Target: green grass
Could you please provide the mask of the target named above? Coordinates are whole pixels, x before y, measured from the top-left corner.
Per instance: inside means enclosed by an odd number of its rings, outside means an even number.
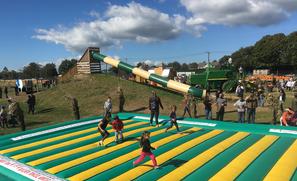
[[[102,115],[103,111],[103,105],[108,96],[112,96],[113,112],[118,112],[118,101],[117,90],[118,86],[122,87],[126,99],[125,110],[135,112],[148,113],[148,109],[143,108],[148,106],[148,99],[152,90],[157,90],[157,94],[161,97],[165,109],[161,114],[167,114],[170,110],[169,104],[177,104],[182,101],[182,96],[171,93],[161,90],[146,86],[133,82],[127,80],[123,80],[109,75],[98,74],[84,77],[77,80],[72,80],[66,83],[61,83],[56,87],[44,90],[35,94],[36,98],[36,110],[37,114],[33,115],[27,115],[27,107],[26,103],[27,97],[25,93],[21,93],[20,96],[14,98],[19,102],[25,113],[25,121],[28,129],[31,129],[74,119],[72,112],[71,102],[63,97],[66,95],[70,95],[76,97],[79,103],[81,118],[97,115]],[[0,135],[17,132],[21,129],[19,128],[0,129]],[[7,104],[6,99],[1,99],[0,104]],[[14,93],[12,89],[8,96],[13,96]]]
[[[65,95],[70,95],[76,97],[79,103],[81,118],[83,118],[98,115],[102,115],[103,111],[103,105],[108,96],[112,96],[113,110],[116,114],[118,110],[117,86],[122,87],[126,99],[125,110],[128,111],[142,113],[149,113],[149,109],[144,108],[148,106],[148,100],[151,95],[151,90],[156,90],[162,101],[165,110],[161,110],[161,114],[168,115],[170,111],[170,105],[176,104],[178,108],[177,112],[178,116],[182,115],[183,108],[182,101],[182,95],[172,93],[162,90],[126,80],[123,80],[113,76],[101,74],[94,75],[81,77],[80,79],[72,80],[66,83],[61,83],[56,87],[36,93],[36,115],[28,115],[26,102],[27,98],[26,93],[21,93],[19,97],[14,97],[21,105],[25,113],[25,121],[28,129],[46,126],[74,119],[72,112],[71,102],[64,98]],[[266,107],[257,109],[256,122],[261,123],[267,123],[271,122],[272,112]],[[229,100],[225,116],[225,120],[237,120],[237,113],[233,105],[235,100]],[[5,129],[0,128],[0,135],[17,132],[20,132],[20,127]],[[204,107],[201,101],[198,105],[198,114],[204,118]],[[290,104],[292,97],[292,93],[288,93],[287,96],[286,107]],[[0,99],[0,104],[7,104],[6,99]],[[10,96],[13,96],[13,91],[11,88]],[[213,111],[213,118],[215,118],[215,114]]]

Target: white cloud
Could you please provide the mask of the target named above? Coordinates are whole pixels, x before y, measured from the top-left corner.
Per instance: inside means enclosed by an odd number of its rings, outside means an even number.
[[[171,16],[151,8],[143,6],[139,3],[131,2],[126,6],[110,5],[103,17],[103,19],[97,18],[93,21],[80,23],[70,28],[60,26],[60,27],[48,29],[40,29],[36,30],[37,34],[33,38],[64,45],[67,50],[82,52],[87,46],[97,46],[103,48],[116,47],[120,47],[124,41],[135,41],[143,43],[148,43],[150,42],[167,40],[176,38],[181,32],[183,28],[181,27],[186,23],[180,22],[185,20],[180,15],[176,16]],[[90,15],[100,17],[93,10]]]
[[[71,27],[58,26],[54,28],[46,29],[37,29],[36,33],[33,37],[40,40],[63,45],[68,51],[82,52],[88,47],[98,47],[105,49],[114,47],[121,48],[124,42],[131,41],[135,41],[141,43],[146,43],[169,40],[177,37],[183,32],[187,32],[199,37],[207,30],[207,24],[232,25],[248,25],[265,26],[281,22],[289,17],[291,13],[297,10],[297,4],[296,0],[202,0],[180,0],[180,2],[186,9],[189,12],[188,17],[178,14],[170,15],[149,7],[147,7],[135,2],[128,3],[127,5],[110,5],[106,11],[99,14],[97,11],[92,11],[88,14],[95,19],[89,21],[81,22]],[[165,0],[159,0],[161,3]]]
[[[191,12],[193,16],[186,21],[189,26],[193,25],[213,24],[234,25],[248,25],[265,26],[281,22],[283,20],[289,17],[290,13],[297,10],[297,4],[296,0],[236,0],[238,1],[230,0],[180,0],[181,4],[187,9],[187,11]]]
[[[116,55],[115,55],[111,57],[115,59],[117,60],[120,60],[120,56]]]
[[[96,12],[98,11],[92,10],[89,14],[91,17],[100,18],[100,13]]]

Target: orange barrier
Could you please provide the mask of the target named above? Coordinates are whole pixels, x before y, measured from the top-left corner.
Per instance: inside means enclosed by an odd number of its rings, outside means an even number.
[[[287,76],[280,76],[264,75],[252,75],[254,76],[250,76],[246,77],[246,80],[249,81],[253,81],[258,79],[264,81],[272,81],[273,79],[273,78],[277,81],[282,80],[287,81],[291,78],[293,77]]]

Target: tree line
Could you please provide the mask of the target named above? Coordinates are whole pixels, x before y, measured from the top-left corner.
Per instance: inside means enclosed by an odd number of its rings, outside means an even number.
[[[251,70],[257,68],[268,68],[274,71],[281,69],[286,69],[296,71],[297,61],[297,31],[295,31],[286,36],[285,34],[281,33],[276,34],[272,35],[267,35],[263,37],[252,46],[245,47],[241,48],[230,55],[226,55],[222,57],[219,61],[222,66],[228,64],[228,60],[231,56],[234,67],[242,67],[246,70]]]
[[[42,65],[35,62],[32,62],[25,66],[21,70],[17,71],[13,70],[10,70],[6,67],[4,67],[2,71],[0,73],[0,79],[29,79],[33,78],[40,79],[40,78],[47,79],[53,79],[57,77],[58,76],[58,72],[61,74],[63,74],[76,65],[77,60],[73,59],[69,60],[66,59],[61,62],[57,70],[56,64],[52,63],[47,63],[46,65]]]

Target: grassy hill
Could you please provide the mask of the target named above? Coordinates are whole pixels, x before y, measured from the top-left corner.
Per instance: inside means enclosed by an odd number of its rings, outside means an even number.
[[[25,93],[21,93],[21,95],[15,98],[21,105],[25,113],[25,120],[28,129],[49,125],[73,119],[71,102],[63,96],[68,95],[75,96],[78,100],[80,109],[81,118],[97,115],[102,115],[103,111],[103,105],[108,96],[112,96],[113,108],[113,112],[118,112],[118,106],[117,87],[122,87],[126,99],[125,108],[126,111],[131,112],[150,113],[147,108],[148,104],[148,99],[151,95],[151,91],[155,90],[160,97],[164,106],[164,110],[161,110],[161,114],[168,115],[170,111],[170,105],[176,104],[178,108],[178,116],[182,116],[182,95],[172,93],[159,89],[139,84],[131,81],[123,80],[113,76],[101,74],[86,76],[78,80],[72,80],[66,83],[61,83],[56,87],[39,92],[35,94],[37,102],[36,107],[36,115],[28,115],[26,102],[27,96]],[[266,123],[271,121],[271,114],[269,108],[266,107],[262,108],[258,108],[256,117],[258,123]],[[229,99],[227,110],[225,116],[225,120],[237,120],[237,113],[233,106],[233,101]],[[21,129],[18,127],[14,128],[4,129],[0,128],[0,135],[17,132]],[[204,107],[201,101],[198,105],[198,112],[204,119]],[[289,104],[292,94],[287,94],[288,99],[287,104]],[[7,104],[6,99],[1,99],[0,104]],[[12,96],[14,92],[9,92],[10,96]],[[215,114],[213,111],[213,118],[215,118]]]
[[[112,96],[113,112],[118,112],[118,103],[117,90],[118,86],[122,87],[126,99],[125,110],[131,112],[139,112],[148,113],[147,107],[148,105],[148,99],[152,90],[156,90],[158,95],[161,97],[164,107],[165,107],[163,113],[167,114],[170,110],[169,104],[178,104],[182,101],[182,96],[173,93],[169,93],[163,90],[156,89],[152,87],[142,85],[131,81],[123,80],[113,76],[100,74],[87,76],[77,80],[72,80],[66,83],[61,83],[56,87],[39,92],[35,94],[36,98],[36,115],[29,115],[25,114],[25,119],[28,129],[39,127],[73,119],[71,102],[64,97],[66,95],[70,95],[76,97],[78,101],[80,109],[81,118],[97,115],[102,115],[103,111],[103,105],[108,96]],[[25,112],[27,111],[27,107],[26,103],[27,97],[26,93],[21,93],[21,95],[15,98],[21,105]],[[2,134],[10,133],[19,131],[19,128],[14,129],[12,128],[4,130],[0,128]],[[1,99],[0,104],[6,104],[7,100]],[[9,92],[10,96],[12,96],[14,92]]]

